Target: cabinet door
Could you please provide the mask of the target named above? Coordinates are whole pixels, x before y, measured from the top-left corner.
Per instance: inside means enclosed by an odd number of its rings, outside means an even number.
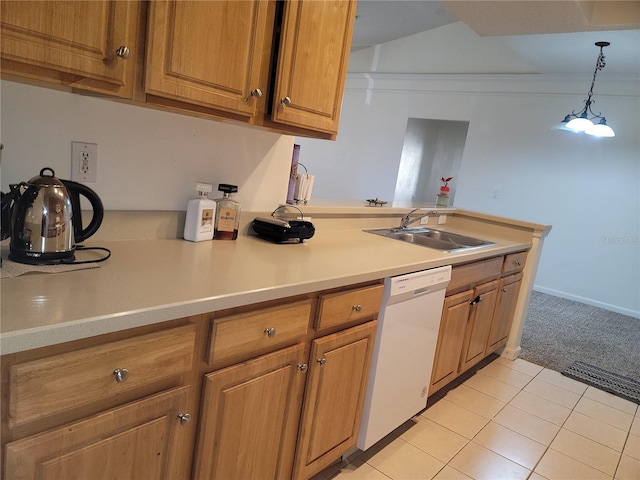
[[[522,273],[518,273],[501,279],[498,294],[497,303],[487,345],[486,355],[506,345],[513,320],[521,283]]]
[[[457,376],[458,369],[470,310],[470,302],[473,297],[473,289],[464,292],[446,297],[444,303],[436,350],[435,359],[429,392],[430,395],[447,384]]]
[[[235,1],[231,0],[201,1],[156,0],[150,3],[148,26],[145,91],[149,94],[251,117],[255,115],[257,99],[267,86],[259,84],[263,58],[263,50],[266,32],[272,32],[273,18],[267,31],[269,2],[260,0]]]
[[[16,480],[38,479],[42,480],[77,479],[107,480],[116,478],[129,479],[151,479],[184,478],[186,474],[175,470],[175,465],[179,464],[180,446],[188,443],[184,436],[188,427],[181,424],[179,416],[187,402],[188,387],[179,387],[94,416],[85,420],[11,443],[6,446],[5,469],[5,478]]]
[[[465,333],[465,340],[462,353],[459,372],[461,373],[467,370],[484,358],[485,351],[495,308],[497,296],[497,290],[499,281],[495,280],[476,287],[475,287],[471,304],[471,310]]]
[[[132,98],[137,36],[137,26],[140,2],[136,1],[5,1],[1,2],[2,33],[1,42],[2,72],[52,81],[62,84],[128,98]],[[127,54],[117,55],[119,47],[128,47],[131,58],[126,59]]]
[[[373,321],[313,340],[310,358],[310,373],[307,384],[297,452],[294,478],[308,478],[334,462],[344,453],[355,445],[358,434],[376,330],[377,321]]]
[[[304,344],[299,344],[262,357],[206,375],[201,416],[201,423],[196,460],[195,479],[236,479],[241,480],[254,478],[271,479],[290,478],[304,386],[306,366],[299,368],[304,362]]]
[[[274,122],[330,133],[337,133],[356,8],[356,0],[291,0],[284,3],[285,7],[280,45],[272,118]]]

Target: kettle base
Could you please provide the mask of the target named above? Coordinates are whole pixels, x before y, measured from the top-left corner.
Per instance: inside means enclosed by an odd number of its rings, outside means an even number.
[[[75,257],[74,252],[45,253],[37,255],[30,254],[30,256],[20,252],[9,252],[8,259],[18,263],[33,265],[50,265],[71,264],[75,262]]]

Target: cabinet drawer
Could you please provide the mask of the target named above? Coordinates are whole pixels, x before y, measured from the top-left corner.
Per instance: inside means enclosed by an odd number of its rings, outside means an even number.
[[[382,299],[383,289],[382,284],[370,287],[356,289],[332,294],[322,295],[320,297],[319,310],[316,329],[321,330],[358,320],[370,318],[376,315],[380,308]]]
[[[112,396],[167,377],[189,371],[192,366],[196,326],[192,324],[181,327],[32,361],[11,366],[9,377],[9,424],[13,426]],[[116,369],[121,370],[122,378],[117,378]]]
[[[526,251],[505,255],[504,262],[502,268],[502,273],[507,274],[519,271],[523,269],[526,261],[527,253]]]
[[[240,314],[214,320],[212,327],[211,340],[208,356],[209,363],[232,358],[239,361],[243,358],[250,358],[269,351],[303,337],[308,330],[311,308],[311,300],[306,300],[295,303],[266,309],[254,313]]]
[[[503,257],[501,256],[459,266],[452,267],[451,280],[446,291],[448,295],[462,291],[466,289],[487,281],[499,278],[503,262]]]

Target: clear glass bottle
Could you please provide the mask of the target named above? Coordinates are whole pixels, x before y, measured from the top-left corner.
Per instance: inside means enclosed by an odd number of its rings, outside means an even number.
[[[223,192],[223,197],[215,200],[217,206],[216,213],[213,240],[233,240],[237,239],[240,220],[241,204],[229,195],[238,191],[237,185],[219,184],[218,190]]]

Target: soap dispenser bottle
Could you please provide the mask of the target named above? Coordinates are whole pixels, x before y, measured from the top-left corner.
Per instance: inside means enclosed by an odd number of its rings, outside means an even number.
[[[196,189],[199,197],[188,201],[184,232],[184,239],[195,242],[213,239],[214,227],[214,220],[216,207],[216,203],[212,200],[208,198],[208,193],[212,191],[212,184],[196,183]]]
[[[241,208],[241,204],[231,197],[231,193],[237,192],[239,188],[235,185],[223,184],[219,184],[218,190],[223,192],[223,197],[215,200],[217,208],[217,213],[215,219],[214,236],[214,240],[233,240],[237,239],[238,235]]]

